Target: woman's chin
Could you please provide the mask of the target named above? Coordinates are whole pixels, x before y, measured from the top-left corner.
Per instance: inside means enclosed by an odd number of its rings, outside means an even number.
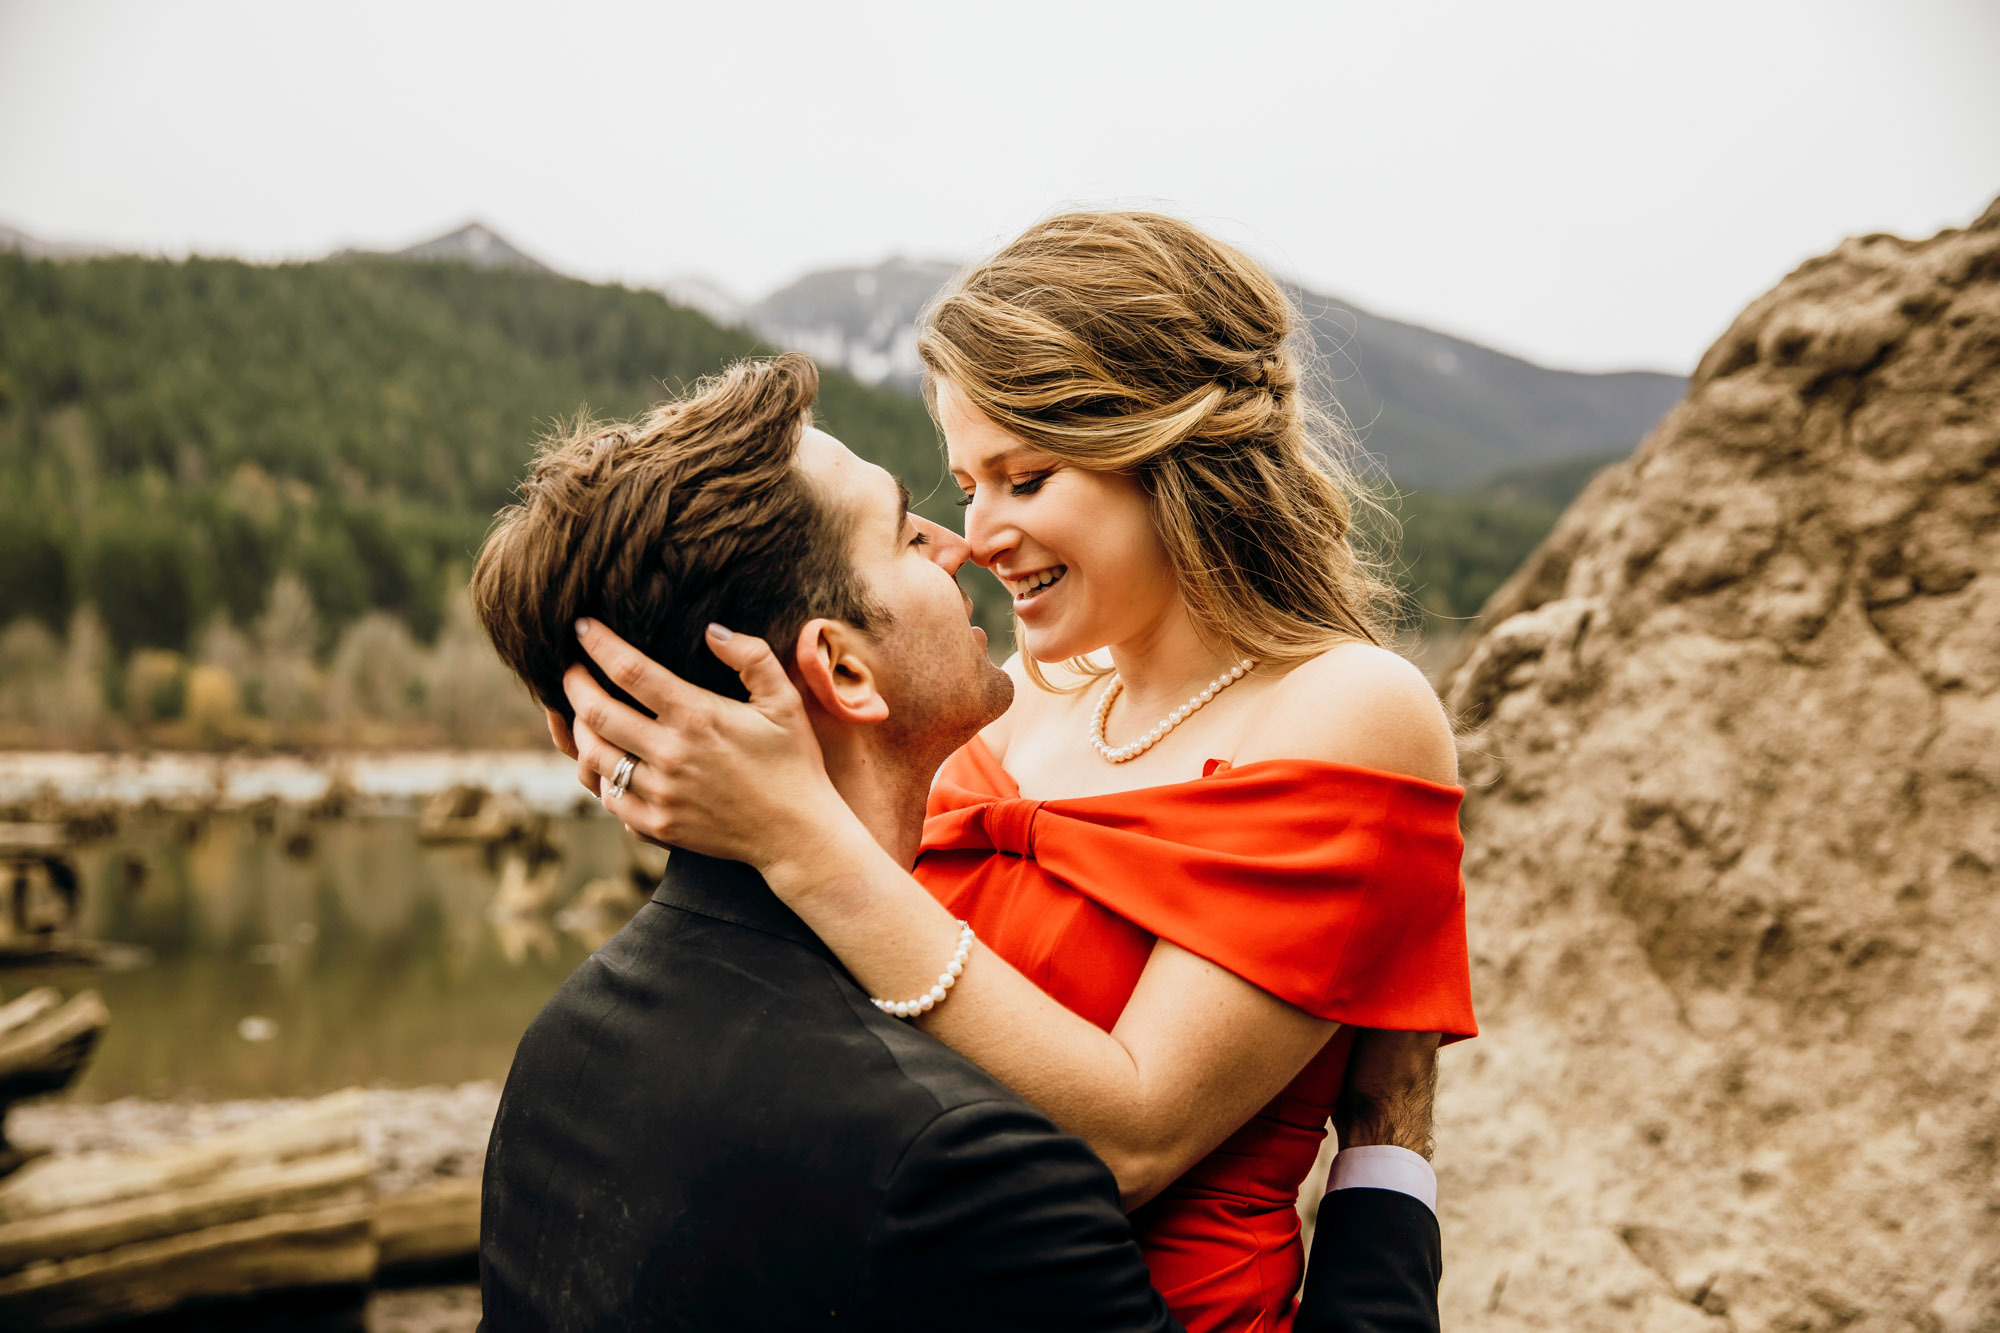
[[[1058,666],[1074,658],[1087,655],[1095,646],[1074,635],[1035,631],[1023,625],[1018,641],[1021,651],[1042,666]]]

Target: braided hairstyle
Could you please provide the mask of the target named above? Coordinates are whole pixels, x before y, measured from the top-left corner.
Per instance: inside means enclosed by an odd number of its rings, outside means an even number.
[[[1072,212],[1042,221],[945,290],[927,312],[918,342],[933,410],[936,382],[947,381],[1000,428],[1076,467],[1133,475],[1146,493],[1194,626],[1216,649],[1279,666],[1303,661],[1344,640],[1386,641],[1397,596],[1353,531],[1356,506],[1374,504],[1342,459],[1353,438],[1335,409],[1310,402],[1302,383],[1301,320],[1282,288],[1253,260],[1178,219],[1147,212]],[[1080,661],[1070,665],[1086,677],[1103,671]],[[1031,659],[1026,665],[1037,683],[1048,687]]]

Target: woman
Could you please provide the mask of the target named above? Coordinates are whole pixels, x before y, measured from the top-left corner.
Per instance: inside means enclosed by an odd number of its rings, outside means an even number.
[[[1417,670],[1381,645],[1385,589],[1352,547],[1349,485],[1301,393],[1291,304],[1260,266],[1181,221],[1151,214],[1079,213],[1046,220],[969,274],[933,308],[919,344],[974,557],[1012,591],[1020,641],[1014,706],[939,773],[913,879],[835,802],[798,798],[815,765],[799,760],[729,790],[735,821],[692,832],[666,793],[606,792],[607,806],[637,829],[674,827],[678,844],[752,862],[868,990],[981,1064],[1094,1147],[1115,1173],[1157,1285],[1189,1330],[1286,1329],[1303,1264],[1294,1203],[1334,1105],[1355,1027],[1470,1036],[1453,737],[1436,698]],[[581,732],[586,782],[594,791],[620,752]]]

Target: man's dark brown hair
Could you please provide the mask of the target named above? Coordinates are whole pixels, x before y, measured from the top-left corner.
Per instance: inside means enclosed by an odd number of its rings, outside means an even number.
[[[797,453],[818,387],[818,370],[805,355],[789,354],[768,360],[745,360],[629,424],[584,423],[545,441],[514,505],[503,511],[481,552],[470,588],[476,612],[500,656],[543,703],[570,718],[561,676],[582,656],[573,625],[580,616],[597,619],[677,675],[711,689],[744,698],[740,683],[707,649],[703,632],[710,621],[765,638],[784,660],[800,628],[813,617],[837,618],[867,630],[880,618],[848,557],[849,524],[797,467]]]

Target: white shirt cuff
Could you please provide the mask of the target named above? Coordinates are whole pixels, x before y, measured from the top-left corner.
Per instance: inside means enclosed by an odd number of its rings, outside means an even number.
[[[1422,1156],[1405,1148],[1389,1145],[1369,1145],[1342,1149],[1336,1155],[1327,1186],[1328,1192],[1359,1187],[1391,1190],[1409,1195],[1421,1201],[1435,1214],[1437,1205],[1437,1181],[1432,1167]]]

